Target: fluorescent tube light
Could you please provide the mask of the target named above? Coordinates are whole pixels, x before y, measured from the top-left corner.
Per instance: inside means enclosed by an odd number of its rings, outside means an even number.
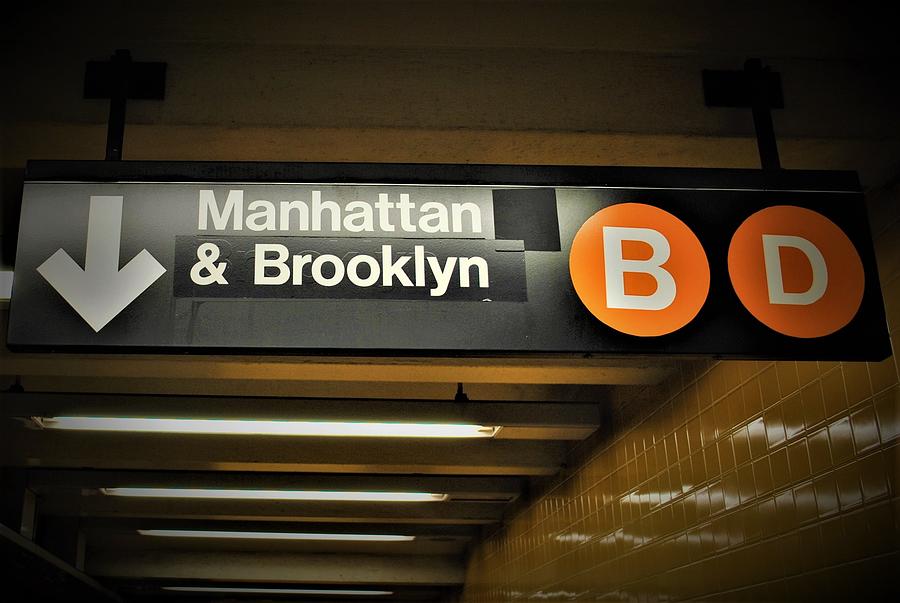
[[[449,498],[447,494],[416,492],[348,491],[282,490],[223,489],[189,488],[173,488],[116,487],[112,488],[100,488],[104,495],[134,497],[208,499],[275,500],[314,501],[352,501],[375,502],[428,502],[443,501]]]
[[[254,594],[271,595],[276,594],[309,595],[354,596],[371,596],[392,595],[394,591],[372,590],[328,589],[273,588],[226,587],[203,587],[181,586],[163,586],[162,590],[182,592],[214,593],[229,594]]]
[[[500,427],[469,424],[385,422],[299,421],[279,420],[189,419],[171,418],[71,416],[35,417],[34,422],[46,429],[198,434],[294,436],[335,437],[459,438],[491,438],[499,431]]]
[[[272,532],[238,531],[194,530],[158,529],[137,529],[138,533],[146,536],[192,538],[235,539],[293,540],[298,541],[328,541],[351,542],[409,542],[415,540],[415,536],[390,534],[318,533]]]

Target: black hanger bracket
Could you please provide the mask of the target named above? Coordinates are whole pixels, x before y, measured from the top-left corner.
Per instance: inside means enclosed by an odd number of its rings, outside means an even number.
[[[123,148],[126,106],[127,99],[164,100],[167,63],[161,62],[132,62],[130,51],[118,49],[109,61],[91,61],[86,63],[84,86],[84,97],[88,99],[110,98],[106,153],[106,160],[121,161]]]
[[[781,169],[780,161],[771,113],[771,109],[781,109],[785,106],[780,74],[763,65],[760,59],[750,59],[745,62],[744,70],[738,71],[704,70],[702,75],[705,103],[707,107],[748,107],[752,109],[758,147],[762,168],[766,170],[776,170]]]

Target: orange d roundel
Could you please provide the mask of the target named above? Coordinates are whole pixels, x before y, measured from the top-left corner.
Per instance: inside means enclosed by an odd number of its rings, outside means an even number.
[[[861,304],[864,290],[864,270],[858,253],[846,234],[836,225],[820,213],[796,206],[772,206],[756,212],[744,221],[734,234],[728,251],[728,269],[734,289],[743,304],[756,319],[779,333],[798,338],[813,338],[825,336],[847,325],[856,314]]]
[[[646,337],[660,336],[678,330],[690,322],[702,308],[709,292],[710,272],[705,252],[695,234],[680,219],[661,209],[641,203],[622,203],[607,207],[596,213],[583,224],[574,238],[570,255],[570,276],[577,295],[585,306],[597,319],[616,330],[631,335]]]

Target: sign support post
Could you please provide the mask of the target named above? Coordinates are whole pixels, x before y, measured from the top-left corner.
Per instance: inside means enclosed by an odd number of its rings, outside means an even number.
[[[746,60],[743,71],[726,71],[704,70],[702,75],[706,107],[749,107],[752,111],[754,126],[761,166],[765,170],[780,170],[781,166],[771,113],[772,108],[783,108],[783,94],[779,74],[762,65],[761,60],[755,58]]]
[[[156,62],[133,62],[129,50],[118,49],[108,62],[90,62],[86,63],[84,94],[85,98],[110,98],[110,103],[105,160],[119,162],[122,158],[127,98],[160,100],[164,99],[166,63]]]

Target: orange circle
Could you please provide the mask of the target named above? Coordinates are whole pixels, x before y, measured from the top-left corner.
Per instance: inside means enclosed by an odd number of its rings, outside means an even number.
[[[707,298],[710,282],[710,272],[706,255],[696,235],[680,219],[661,209],[641,203],[620,203],[603,209],[592,216],[581,226],[573,241],[569,263],[571,280],[578,296],[587,309],[600,321],[618,331],[631,335],[646,337],[660,336],[680,329],[696,316]],[[658,268],[670,276],[675,290],[668,304],[657,309],[626,307],[616,301],[615,293],[607,294],[607,263],[604,250],[604,227],[649,230],[661,235],[669,245],[669,257],[658,264]],[[614,267],[618,258],[613,258],[610,272],[622,275],[622,282],[616,281],[617,290],[633,300],[655,295],[668,277],[664,273],[650,274],[653,264],[631,265],[633,272]],[[621,238],[618,245],[620,259],[627,261],[651,261],[654,256],[653,243],[641,242],[638,231],[618,231],[635,233],[635,239]],[[609,237],[616,231],[606,231]]]
[[[858,252],[845,233],[829,219],[817,212],[796,206],[772,206],[759,211],[747,218],[736,231],[729,246],[728,269],[732,284],[741,302],[756,319],[777,332],[797,338],[813,338],[828,335],[847,325],[857,313],[863,297],[865,275]],[[827,275],[824,293],[815,300],[804,303],[784,303],[781,292],[797,296],[815,288],[814,261],[808,253],[788,244],[769,254],[780,266],[782,277],[780,286],[776,276],[773,282],[777,303],[772,302],[765,257],[763,235],[800,238],[812,244],[822,256]]]

